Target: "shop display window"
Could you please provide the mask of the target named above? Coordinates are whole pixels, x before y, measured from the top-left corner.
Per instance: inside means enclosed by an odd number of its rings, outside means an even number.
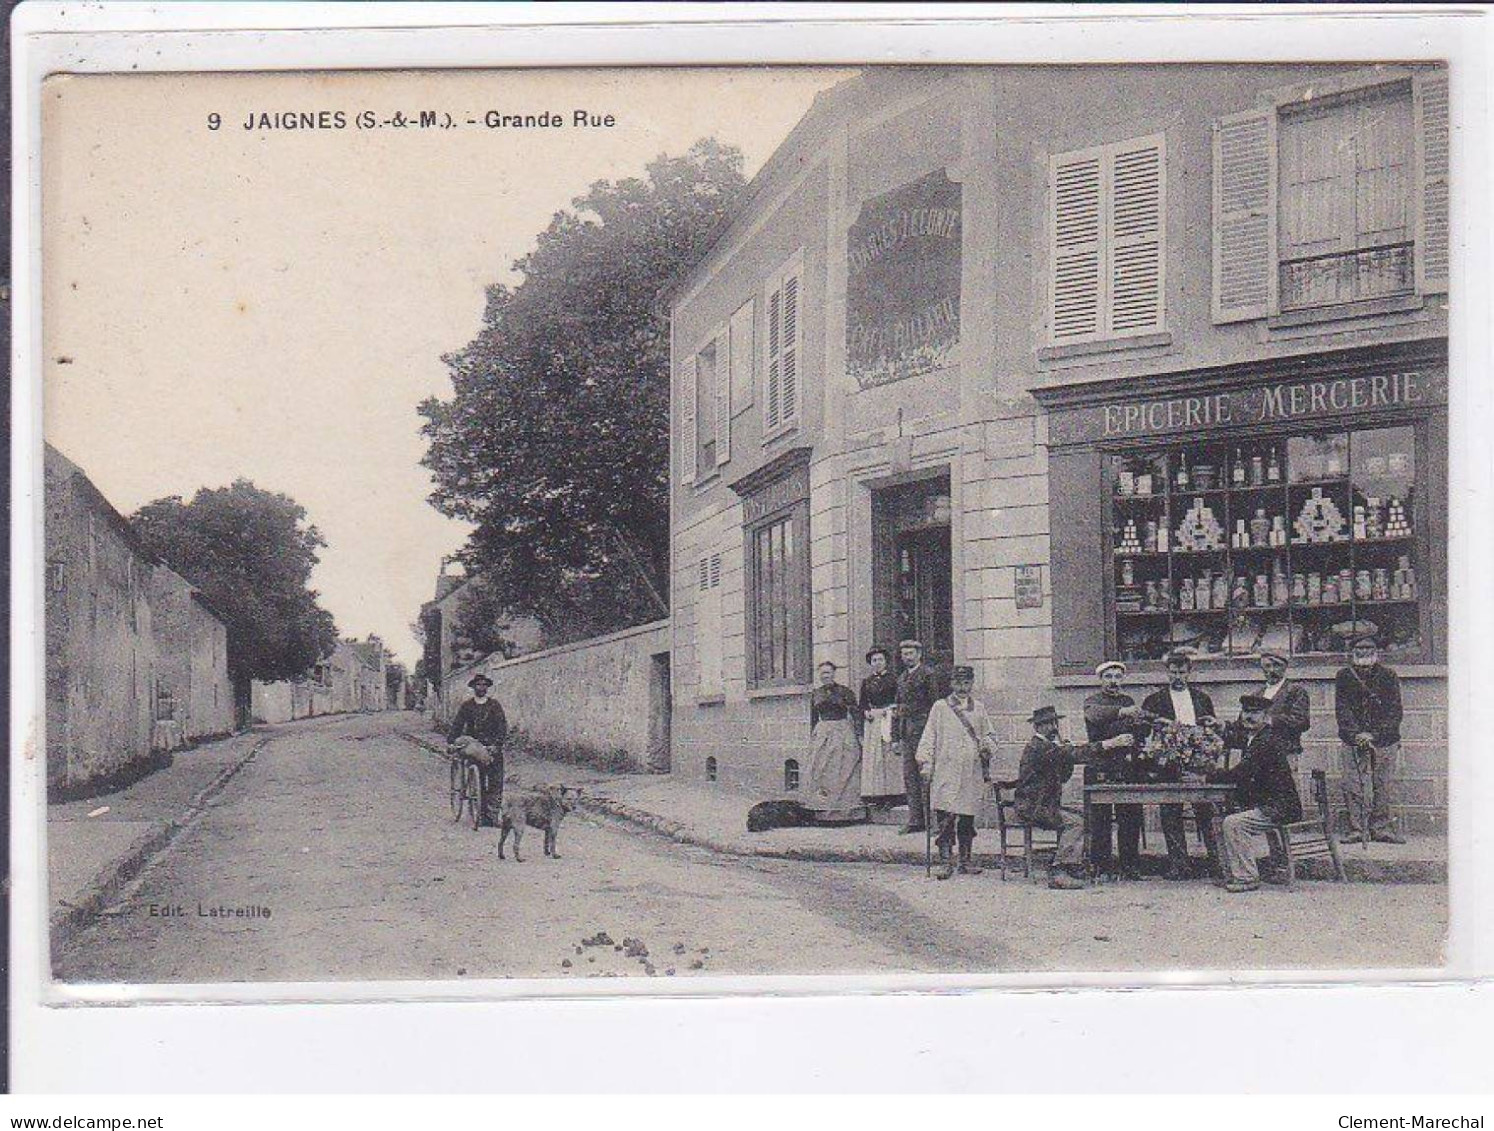
[[[1160,659],[1172,646],[1190,646],[1203,658],[1249,657],[1268,647],[1299,655],[1343,653],[1354,634],[1374,631],[1392,653],[1419,653],[1425,568],[1420,547],[1424,517],[1416,495],[1416,435],[1413,427],[1401,426],[1352,431],[1336,430],[1268,437],[1233,437],[1107,456],[1109,591],[1116,649],[1124,659]]]

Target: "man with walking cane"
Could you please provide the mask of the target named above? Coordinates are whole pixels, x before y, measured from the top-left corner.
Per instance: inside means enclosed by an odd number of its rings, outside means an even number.
[[[933,847],[937,845],[940,867],[934,878],[946,880],[956,873],[973,876],[983,871],[972,863],[975,809],[988,781],[990,759],[997,747],[993,726],[983,706],[973,699],[974,668],[956,665],[951,678],[952,694],[933,703],[915,754],[922,782],[926,782],[926,873],[932,873]],[[958,845],[958,867],[953,863],[951,849]],[[937,822],[937,839],[931,832]]]
[[[1379,661],[1378,643],[1374,637],[1366,634],[1352,641],[1350,664],[1338,672],[1335,683],[1335,711],[1341,746],[1340,766],[1348,815],[1349,839],[1359,838],[1366,845],[1370,839],[1386,843],[1404,843],[1393,825],[1391,786],[1399,751],[1402,702],[1398,675]]]

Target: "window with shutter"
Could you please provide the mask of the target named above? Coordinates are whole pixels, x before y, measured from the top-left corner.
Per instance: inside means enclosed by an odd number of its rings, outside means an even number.
[[[1165,325],[1165,140],[1160,135],[1054,156],[1050,161],[1050,218],[1049,245],[1051,268],[1049,334],[1051,344],[1106,340],[1161,331]]]
[[[718,419],[717,410],[717,359],[714,342],[696,355],[697,389],[696,395],[698,419],[696,473],[697,479],[707,477],[713,472],[718,463],[717,452]]]
[[[1445,72],[1431,71],[1390,80],[1381,72],[1369,84],[1310,97],[1299,92],[1283,97],[1278,105],[1226,116],[1214,128],[1213,318],[1218,324],[1292,312],[1333,309],[1356,303],[1446,290],[1448,237],[1447,85]]]
[[[765,345],[764,434],[765,440],[792,428],[797,420],[801,398],[800,363],[802,348],[802,327],[800,305],[802,286],[802,258],[797,254],[769,284],[766,296],[768,323]]]

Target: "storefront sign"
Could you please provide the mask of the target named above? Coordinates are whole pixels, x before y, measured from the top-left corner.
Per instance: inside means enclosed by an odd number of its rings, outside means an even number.
[[[809,470],[807,466],[801,466],[796,470],[761,487],[743,498],[743,515],[745,523],[750,523],[807,498],[809,494]]]
[[[1042,565],[1022,565],[1015,568],[1015,601],[1017,609],[1039,609],[1043,607]]]
[[[1241,389],[1155,399],[1129,400],[1054,414],[1050,427],[1050,442],[1055,445],[1137,437],[1153,437],[1224,428],[1249,428],[1281,422],[1447,403],[1446,373],[1419,370],[1394,373],[1280,382]]]
[[[847,364],[851,374],[863,389],[933,371],[945,364],[959,337],[962,220],[961,189],[940,170],[904,187],[865,202],[848,235]]]

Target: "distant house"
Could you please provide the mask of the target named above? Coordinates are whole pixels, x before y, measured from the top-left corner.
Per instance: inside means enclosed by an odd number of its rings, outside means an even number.
[[[168,750],[199,739],[229,733],[233,728],[233,693],[227,670],[227,630],[199,590],[168,568],[159,564],[152,570],[149,591],[156,658],[153,746]]]
[[[391,702],[387,682],[388,655],[379,636],[371,635],[366,640],[340,639],[334,650],[320,661],[303,678],[286,681],[254,681],[251,687],[251,715],[255,722],[274,723],[329,714],[397,709],[398,703]]]
[[[439,720],[444,718],[440,695],[445,679],[452,671],[466,667],[487,657],[488,652],[475,646],[462,630],[463,608],[471,596],[474,578],[447,572],[445,562],[436,580],[435,598],[422,607],[421,618],[425,639],[425,665],[431,693],[426,703]],[[509,654],[517,656],[535,652],[544,647],[543,627],[537,618],[516,613],[494,627],[512,646]]]
[[[168,748],[232,728],[232,701],[227,678],[227,629],[190,585],[153,558],[126,519],[109,502],[78,466],[48,444],[44,452],[47,778],[49,789],[72,788],[123,774],[149,761],[154,748]]]

